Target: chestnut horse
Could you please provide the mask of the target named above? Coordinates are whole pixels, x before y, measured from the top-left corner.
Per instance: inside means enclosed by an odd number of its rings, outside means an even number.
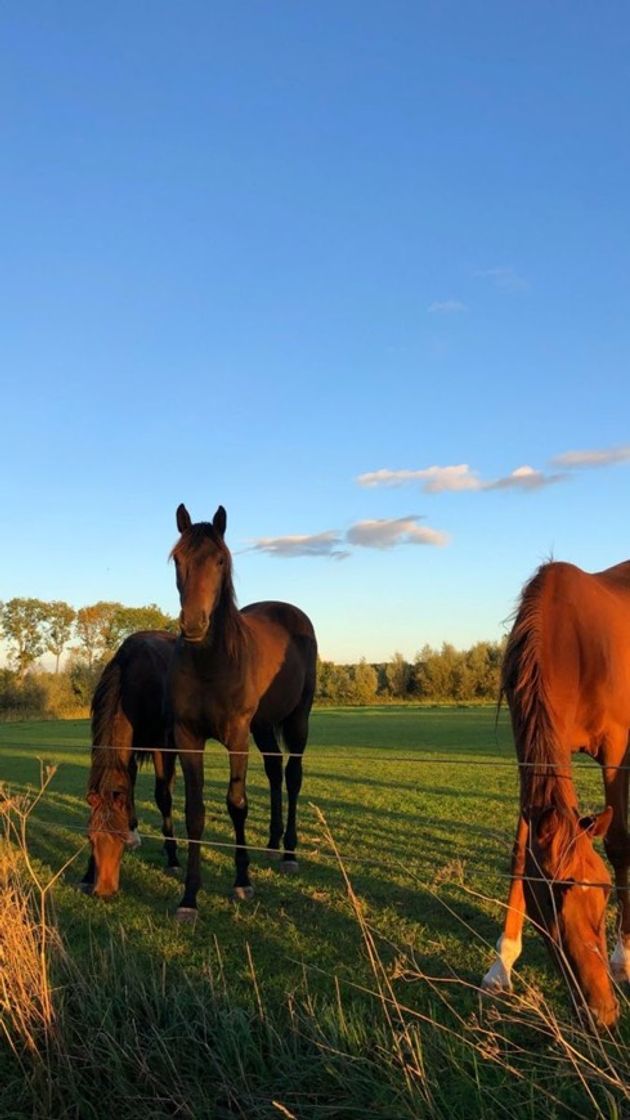
[[[594,836],[604,837],[604,848],[615,873],[619,914],[618,940],[611,961],[614,980],[630,980],[630,899],[628,895],[630,844],[627,823],[628,795],[628,754],[630,723],[630,561],[593,575],[567,563],[554,562],[542,566],[525,588],[507,646],[502,672],[502,692],[507,695],[520,770],[520,811],[512,862],[512,877],[503,932],[497,944],[498,957],[481,983],[488,990],[510,990],[510,971],[521,950],[521,934],[525,912],[537,924],[580,1003],[585,1003],[598,1026],[615,1024],[619,1011],[607,965],[605,910],[611,882],[606,866],[592,844]],[[596,817],[580,818],[571,771],[571,754],[577,750],[590,754],[602,767],[607,808]]]
[[[80,886],[87,892],[104,897],[113,895],[118,889],[120,866],[125,845],[135,846],[139,841],[134,800],[134,789],[138,766],[152,753],[155,771],[155,799],[162,816],[162,830],[168,869],[179,868],[171,820],[172,790],[176,757],[165,717],[165,693],[168,667],[174,650],[177,635],[164,631],[146,631],[133,634],[124,641],[113,658],[106,666],[97,685],[91,706],[93,747],[87,799],[92,809],[88,829],[92,850],[87,870]]]
[[[254,893],[248,873],[249,860],[245,839],[245,826],[248,810],[246,779],[250,730],[263,756],[271,794],[271,817],[268,848],[274,854],[283,846],[282,869],[289,872],[297,870],[296,806],[302,780],[302,755],[307,742],[309,716],[314,694],[317,650],[313,626],[305,614],[294,606],[280,602],[259,602],[238,610],[233,589],[231,555],[225,543],[226,511],[219,505],[212,522],[193,523],[183,503],[177,508],[176,519],[180,537],[172,552],[181,606],[180,631],[169,672],[169,693],[174,736],[185,781],[186,823],[189,844],[185,890],[176,916],[181,920],[195,920],[197,894],[201,884],[199,843],[204,829],[203,752],[206,739],[213,738],[224,744],[229,752],[230,777],[226,800],[236,839],[234,897],[247,899]],[[290,754],[285,768],[288,803],[287,823],[283,832],[282,795],[283,760],[277,734],[279,731]]]

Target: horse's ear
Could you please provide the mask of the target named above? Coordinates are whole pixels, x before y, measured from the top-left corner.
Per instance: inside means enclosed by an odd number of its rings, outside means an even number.
[[[182,534],[191,527],[192,523],[191,518],[184,504],[182,503],[177,507],[176,516],[177,527],[181,535]]]
[[[579,824],[581,829],[585,831],[592,838],[598,837],[603,838],[606,834],[610,826],[613,815],[613,810],[612,806],[607,806],[604,810],[597,814],[581,818]]]
[[[224,508],[221,504],[215,513],[212,524],[217,533],[222,537],[224,536],[227,522],[227,515]]]

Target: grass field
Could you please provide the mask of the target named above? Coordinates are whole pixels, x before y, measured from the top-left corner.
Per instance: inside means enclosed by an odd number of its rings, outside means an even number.
[[[158,813],[152,801],[152,773],[140,772],[136,796],[143,847],[124,858],[120,893],[110,904],[83,896],[73,886],[84,870],[85,848],[54,888],[55,920],[69,954],[51,965],[57,1003],[57,1050],[37,1059],[6,1051],[0,1069],[1,1117],[217,1116],[322,1118],[448,1116],[630,1116],[627,1011],[616,1038],[593,1040],[572,1022],[567,994],[552,970],[540,940],[530,931],[518,975],[516,999],[496,1002],[480,998],[475,986],[487,968],[500,921],[517,807],[517,778],[507,720],[490,709],[388,708],[318,710],[313,714],[299,818],[301,875],[285,879],[262,852],[252,852],[253,902],[234,904],[229,898],[232,876],[231,826],[224,806],[228,770],[223,747],[209,743],[206,762],[206,839],[228,847],[204,847],[200,917],[194,929],[180,927],[171,919],[182,887],[164,874]],[[39,785],[39,758],[59,768],[28,824],[29,849],[46,875],[62,866],[84,843],[89,732],[87,721],[0,724],[0,777],[13,792]],[[248,842],[263,848],[267,838],[268,794],[262,763],[254,747],[250,761]],[[598,768],[581,761],[575,768],[584,810],[603,804]],[[175,832],[184,834],[181,780],[176,791]],[[330,845],[332,835],[352,885],[350,894]]]

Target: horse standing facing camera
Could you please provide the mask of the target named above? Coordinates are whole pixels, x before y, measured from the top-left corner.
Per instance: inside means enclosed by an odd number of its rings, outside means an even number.
[[[203,765],[205,740],[213,737],[228,748],[230,774],[226,801],[236,840],[234,897],[247,899],[253,894],[244,829],[248,811],[246,780],[250,731],[263,756],[271,793],[270,852],[283,850],[281,867],[288,872],[297,870],[296,808],[302,781],[302,756],[307,742],[309,717],[315,689],[317,648],[313,626],[307,616],[294,605],[274,601],[254,603],[239,611],[234,598],[231,555],[225,541],[226,511],[219,505],[212,522],[193,523],[183,503],[175,514],[180,537],[172,552],[181,607],[180,630],[170,666],[168,693],[174,737],[185,782],[186,824],[189,843],[185,890],[176,916],[181,920],[195,920],[200,884],[200,843],[204,830]],[[283,758],[278,739],[279,731],[289,753],[285,773],[288,805],[286,829],[283,824],[282,799]]]

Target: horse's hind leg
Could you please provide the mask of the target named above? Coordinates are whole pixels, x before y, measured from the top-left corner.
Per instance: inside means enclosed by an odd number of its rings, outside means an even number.
[[[497,942],[497,953],[496,960],[482,979],[481,987],[488,992],[511,991],[511,970],[522,949],[522,933],[525,911],[525,905],[523,884],[528,826],[525,820],[520,816],[513,850],[511,872],[512,877],[507,902],[506,916],[502,933]]]
[[[139,846],[141,842],[138,830],[138,822],[135,804],[135,788],[138,770],[138,764],[135,751],[132,751],[128,761],[127,770],[129,778],[130,815],[128,844],[130,848],[135,848]]]
[[[171,750],[166,752],[154,751],[153,756],[155,772],[155,788],[154,793],[156,804],[162,816],[162,833],[165,838],[164,849],[167,860],[167,868],[172,869],[180,868],[180,864],[177,855],[177,846],[174,837],[172,819],[172,792],[175,770],[175,752]]]
[[[283,738],[289,753],[285,769],[285,776],[288,804],[286,829],[284,835],[284,850],[281,869],[290,874],[298,871],[298,863],[296,855],[297,841],[297,828],[296,821],[298,797],[301,789],[303,773],[302,766],[302,756],[307,743],[310,703],[296,709],[283,723]]]
[[[283,832],[282,797],[283,764],[282,755],[273,727],[257,727],[252,727],[252,735],[257,746],[263,756],[265,771],[269,782],[270,798],[270,818],[268,848],[270,854],[279,853]]]

